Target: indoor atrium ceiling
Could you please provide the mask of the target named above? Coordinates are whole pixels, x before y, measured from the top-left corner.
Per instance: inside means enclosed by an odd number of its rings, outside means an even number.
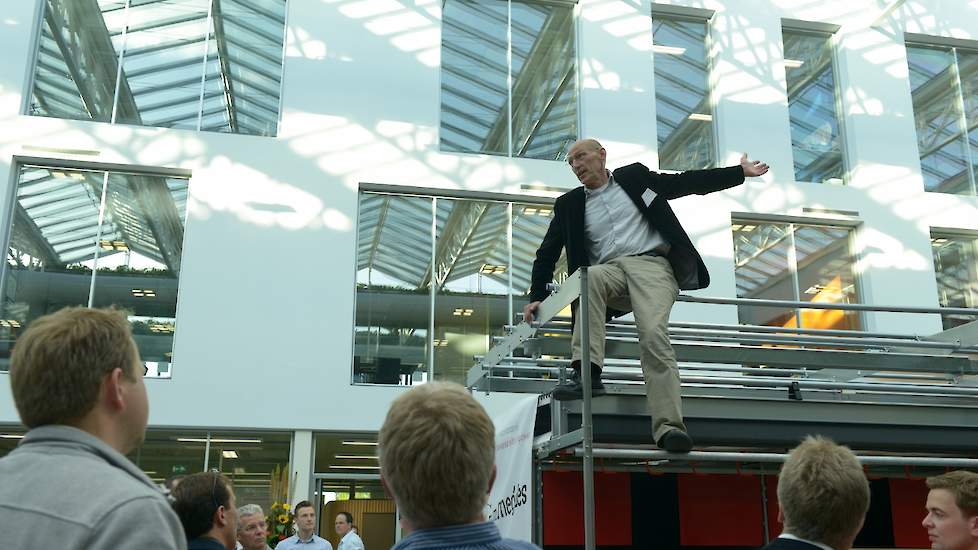
[[[82,0],[46,0],[31,106],[33,114],[163,127],[185,128],[256,135],[275,135],[277,130],[286,0],[128,0]]]
[[[432,248],[432,199],[425,197],[398,197],[391,195],[367,193],[361,196],[359,219],[358,252],[358,271],[369,269],[376,270],[413,288],[426,288],[431,280]],[[507,220],[509,215],[507,203],[456,199],[438,199],[435,218],[435,280],[439,288],[475,274],[480,274],[504,286],[508,284]],[[513,289],[521,293],[529,289],[532,265],[536,251],[545,234],[551,220],[551,207],[531,204],[513,204],[513,265],[512,269]]]

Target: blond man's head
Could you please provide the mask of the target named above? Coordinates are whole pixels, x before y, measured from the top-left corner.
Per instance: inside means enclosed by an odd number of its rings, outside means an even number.
[[[870,501],[870,490],[868,481],[858,460],[851,450],[828,439],[816,436],[806,438],[801,444],[791,451],[779,475],[777,493],[783,518],[785,532],[800,538],[829,545],[838,550],[848,549],[862,526]]]
[[[71,307],[35,319],[18,339],[12,352],[10,374],[13,397],[22,421],[29,428],[52,424],[74,424],[96,407],[103,380],[116,369],[121,369],[121,377],[130,382],[141,381],[143,372],[138,372],[138,354],[132,338],[129,324],[124,314],[117,310]]]
[[[495,445],[494,426],[485,411],[463,387],[454,383],[434,382],[412,388],[393,402],[378,436],[378,450],[382,476],[403,515],[418,529],[463,524],[481,517],[494,475],[494,457]]]
[[[954,471],[927,479],[927,485],[930,490],[927,497],[926,506],[927,513],[921,523],[927,531],[933,550],[978,550],[978,474],[966,471]]]

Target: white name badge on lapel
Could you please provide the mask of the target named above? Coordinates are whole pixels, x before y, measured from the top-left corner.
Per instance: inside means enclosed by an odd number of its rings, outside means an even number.
[[[647,188],[642,194],[642,198],[644,202],[646,207],[648,207],[654,199],[656,197],[656,193],[651,190]]]

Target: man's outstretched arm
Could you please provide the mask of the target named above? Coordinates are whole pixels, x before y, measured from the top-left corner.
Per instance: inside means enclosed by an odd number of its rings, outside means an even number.
[[[673,174],[650,172],[651,185],[656,193],[667,199],[678,198],[692,194],[706,194],[730,188],[740,184],[748,177],[757,177],[769,172],[769,166],[761,161],[749,159],[747,153],[743,153],[740,164],[729,167],[699,170],[694,170]]]

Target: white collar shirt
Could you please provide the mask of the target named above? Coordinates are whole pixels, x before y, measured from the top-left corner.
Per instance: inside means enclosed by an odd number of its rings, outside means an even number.
[[[607,184],[595,189],[585,188],[585,231],[591,265],[598,265],[620,257],[638,255],[653,251],[663,255],[668,252],[669,245],[658,232],[645,219],[643,214],[609,171]]]

